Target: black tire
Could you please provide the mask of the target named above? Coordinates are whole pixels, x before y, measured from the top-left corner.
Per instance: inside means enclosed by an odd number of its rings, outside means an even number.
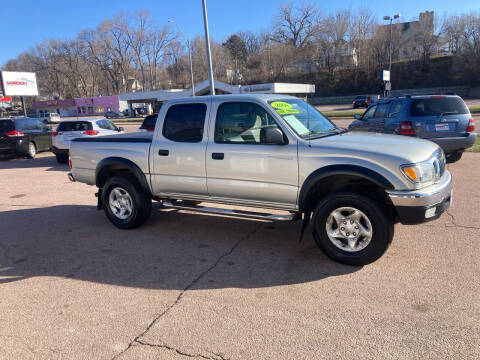
[[[65,164],[68,163],[68,155],[66,154],[56,154],[56,158],[57,162],[61,164]]]
[[[446,162],[449,163],[454,163],[460,160],[463,154],[463,152],[461,151],[457,151],[455,152],[447,153],[446,156]]]
[[[102,190],[102,202],[105,213],[112,224],[121,229],[133,229],[143,224],[150,217],[152,206],[152,201],[150,196],[143,190],[134,177],[126,176],[127,177],[114,176],[107,180]],[[131,212],[129,214],[127,218],[123,219],[114,214],[111,208],[109,200],[110,198],[110,193],[116,189],[121,189],[127,193],[130,197]]]
[[[31,159],[34,159],[36,155],[37,151],[37,149],[35,143],[31,142],[29,142],[27,150],[27,157]]]
[[[320,201],[314,213],[313,222],[314,229],[313,234],[315,240],[318,246],[327,256],[333,260],[344,264],[362,266],[373,262],[382,256],[388,248],[393,238],[394,230],[393,219],[384,208],[380,207],[377,203],[366,196],[354,193],[343,192],[341,193],[334,193],[326,197]],[[370,222],[372,235],[369,243],[363,249],[353,252],[344,251],[333,243],[327,234],[327,219],[333,211],[343,207],[350,207],[360,210],[367,217]]]

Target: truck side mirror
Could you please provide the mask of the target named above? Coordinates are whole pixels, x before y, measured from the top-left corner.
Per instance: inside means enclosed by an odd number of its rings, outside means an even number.
[[[261,128],[260,133],[260,139],[261,143],[266,144],[270,144],[283,145],[286,143],[285,141],[283,132],[278,128],[275,126],[271,126],[267,127]]]

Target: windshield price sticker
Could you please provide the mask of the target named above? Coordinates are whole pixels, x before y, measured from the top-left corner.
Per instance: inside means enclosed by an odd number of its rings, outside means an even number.
[[[294,116],[292,115],[288,115],[284,117],[284,120],[301,136],[309,133],[310,132],[308,128],[299,120]]]
[[[292,108],[292,105],[288,103],[280,101],[275,101],[277,102],[272,102],[271,105],[279,115],[294,114],[299,114],[299,111],[296,109]]]

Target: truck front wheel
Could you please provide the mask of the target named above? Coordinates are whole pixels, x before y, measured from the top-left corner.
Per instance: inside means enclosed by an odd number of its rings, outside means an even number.
[[[149,217],[151,213],[152,202],[150,198],[133,177],[124,177],[114,176],[107,180],[103,188],[102,195],[102,202],[105,213],[110,221],[117,227],[123,229],[131,229],[139,226],[145,222]]]
[[[350,265],[366,265],[380,258],[387,249],[393,239],[394,227],[392,217],[374,201],[365,196],[353,193],[344,192],[331,194],[320,201],[314,213],[313,223],[314,229],[313,233],[315,241],[328,257],[338,262]]]

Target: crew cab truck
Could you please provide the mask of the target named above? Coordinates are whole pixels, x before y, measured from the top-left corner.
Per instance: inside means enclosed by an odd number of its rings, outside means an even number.
[[[330,258],[345,264],[362,265],[375,261],[386,251],[394,236],[394,223],[417,224],[438,218],[450,205],[452,189],[450,173],[446,170],[444,153],[437,145],[429,141],[395,135],[353,132],[338,128],[313,107],[298,98],[279,95],[248,94],[193,97],[168,101],[162,106],[154,131],[88,138],[79,138],[72,141],[70,151],[71,171],[70,180],[98,186],[98,208],[103,209],[110,222],[122,229],[132,229],[144,223],[150,215],[153,200],[162,202],[163,207],[280,220],[302,220],[302,235],[312,215],[313,236],[317,244]],[[287,211],[282,215],[201,206],[200,202]]]

